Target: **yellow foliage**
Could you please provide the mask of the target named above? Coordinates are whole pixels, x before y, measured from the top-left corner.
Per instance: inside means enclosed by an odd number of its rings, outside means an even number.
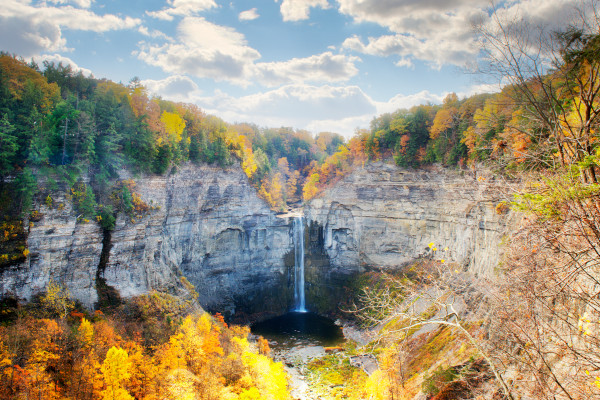
[[[317,185],[320,179],[320,175],[317,173],[313,173],[310,177],[304,186],[303,191],[303,197],[305,201],[307,201],[311,199],[318,193],[318,189]]]
[[[90,346],[92,343],[93,336],[94,332],[92,324],[86,318],[82,318],[80,326],[78,328],[78,334],[81,341],[84,346]]]
[[[61,285],[57,284],[51,279],[46,289],[46,293],[42,296],[40,300],[43,306],[52,312],[57,314],[63,319],[74,306],[74,304],[67,289]]]
[[[123,349],[116,347],[111,347],[108,352],[101,368],[106,388],[102,393],[102,400],[129,400],[134,398],[122,387],[123,382],[130,378],[130,365],[127,352]]]
[[[249,328],[239,327],[228,328],[222,320],[216,321],[208,313],[183,318],[175,334],[171,335],[168,341],[149,352],[138,341],[142,339],[135,333],[136,340],[122,338],[116,334],[109,317],[94,323],[84,318],[76,328],[76,340],[82,345],[66,348],[62,347],[73,330],[64,328],[65,322],[52,319],[31,319],[28,329],[19,328],[19,332],[28,332],[30,350],[23,351],[24,367],[12,363],[14,356],[5,344],[11,337],[6,335],[7,329],[0,326],[0,398],[7,393],[17,394],[13,398],[35,398],[52,399],[91,398],[104,400],[161,399],[190,399],[233,400],[244,399],[285,400],[290,398],[287,389],[287,376],[281,364],[274,363],[267,357],[256,354],[247,339]]]
[[[249,373],[261,395],[265,400],[281,400],[289,398],[287,387],[287,375],[281,363],[275,363],[265,356],[246,351],[242,357],[244,364],[249,368]]]
[[[169,374],[167,378],[166,387],[169,399],[188,400],[192,400],[197,399],[194,386],[199,379],[198,377],[191,372],[185,369],[176,369]]]
[[[240,400],[261,400],[262,398],[260,394],[260,393],[256,387],[252,387],[251,389],[245,390],[241,393],[240,394],[238,398]]]
[[[10,352],[8,348],[4,343],[4,342],[1,336],[0,339],[0,370],[2,370],[6,367],[12,365],[12,359],[14,355]]]
[[[442,133],[452,127],[452,124],[457,120],[458,116],[458,111],[454,106],[449,108],[443,108],[438,111],[434,119],[433,124],[430,129],[430,138],[435,139]]]
[[[182,139],[182,134],[185,128],[185,121],[178,114],[165,111],[162,112],[161,118],[161,122],[163,123],[166,135],[168,140],[172,143],[179,143]]]
[[[384,373],[379,368],[368,378],[364,388],[363,398],[366,400],[387,400],[387,394],[389,390],[389,382],[386,378]]]
[[[252,152],[251,148],[243,152],[243,155],[242,168],[245,173],[248,177],[248,178],[252,178],[257,169],[257,164],[253,153]]]

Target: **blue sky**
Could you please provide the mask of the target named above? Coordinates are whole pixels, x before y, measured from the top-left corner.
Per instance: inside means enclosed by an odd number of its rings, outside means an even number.
[[[137,75],[150,91],[167,99],[194,103],[229,122],[250,122],[269,127],[289,126],[314,132],[331,131],[351,136],[356,128],[366,128],[373,116],[426,102],[439,103],[450,91],[464,96],[487,89],[481,77],[463,72],[464,66],[475,61],[479,51],[470,27],[475,20],[488,21],[492,17],[489,0],[266,0],[244,1],[196,0],[3,0],[0,12],[0,49],[36,60],[62,61],[95,76],[125,83]],[[568,12],[578,0],[509,0],[497,3],[497,13],[527,18],[537,23],[560,25],[568,22]]]

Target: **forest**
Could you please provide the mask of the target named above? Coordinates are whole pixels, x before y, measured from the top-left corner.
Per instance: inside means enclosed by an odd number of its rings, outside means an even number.
[[[449,93],[441,105],[422,105],[378,116],[372,120],[370,129],[359,129],[348,141],[338,134],[322,132],[315,137],[309,132],[290,128],[262,128],[250,123],[229,124],[191,104],[175,103],[150,96],[135,77],[126,85],[73,72],[70,66],[45,62],[42,68],[12,55],[1,54],[0,65],[2,165],[0,169],[3,185],[13,184],[20,195],[18,203],[2,205],[25,213],[37,186],[37,176],[48,176],[47,185],[54,187],[61,182],[80,194],[82,215],[88,220],[103,216],[102,225],[110,230],[113,213],[120,211],[130,212],[134,209],[130,194],[123,192],[120,202],[110,201],[110,194],[116,190],[118,168],[127,168],[137,173],[165,174],[173,171],[183,162],[214,164],[223,167],[238,163],[270,207],[277,211],[285,210],[288,205],[308,200],[357,166],[370,161],[393,159],[398,166],[414,168],[438,162],[447,167],[463,168],[491,158],[504,168],[514,169],[547,166],[552,159],[549,149],[540,149],[539,139],[526,134],[528,121],[521,106],[512,101],[508,88],[500,94],[476,95],[463,99]],[[94,181],[84,184],[79,180],[84,171],[92,171]]]
[[[500,92],[461,98],[451,92],[440,105],[425,104],[374,117],[368,129],[358,129],[350,139],[326,131],[317,135],[287,127],[269,128],[246,123],[228,123],[190,104],[175,103],[151,96],[135,77],[127,85],[83,75],[62,64],[46,63],[40,66],[10,54],[0,54],[0,209],[3,216],[0,268],[17,264],[28,257],[23,216],[33,223],[37,217],[31,207],[34,198],[52,204],[52,191],[67,191],[77,211],[79,223],[98,223],[107,231],[114,229],[117,213],[135,220],[153,208],[136,193],[133,181],[119,179],[119,169],[127,169],[136,174],[173,174],[183,163],[202,163],[225,169],[239,164],[257,192],[277,212],[310,200],[365,163],[384,160],[405,168],[421,168],[434,164],[461,170],[489,169],[509,180],[523,179],[520,193],[496,210],[502,214],[507,207],[527,214],[530,219],[509,242],[504,280],[497,287],[499,293],[512,293],[493,303],[495,334],[472,355],[486,354],[489,366],[515,365],[517,373],[533,377],[519,388],[535,398],[584,398],[598,394],[599,378],[597,271],[600,257],[598,110],[600,89],[600,35],[574,30],[554,35],[555,57],[551,68],[535,69],[539,64],[513,64],[526,50],[517,45],[489,53],[490,66],[512,79]],[[288,399],[284,369],[267,357],[270,348],[263,342],[248,344],[246,327],[228,326],[223,319],[195,312],[192,303],[155,292],[120,305],[121,309],[91,314],[71,302],[64,288],[52,284],[29,308],[3,306],[0,333],[0,393],[7,398],[69,398],[79,399],[192,398],[195,392],[208,399]],[[405,382],[396,375],[383,372],[371,378],[372,398],[390,398]],[[500,372],[494,372],[499,381],[499,396],[515,398]],[[397,355],[392,346],[384,352],[391,372]],[[443,282],[445,271],[436,282],[430,274],[419,278],[421,283]],[[477,336],[477,326],[460,326],[464,334]],[[446,262],[442,259],[430,261],[432,271]],[[550,361],[559,353],[562,361],[556,369]],[[401,291],[415,289],[401,280]],[[501,41],[503,37],[491,34],[487,39]],[[366,307],[377,308],[375,298]]]

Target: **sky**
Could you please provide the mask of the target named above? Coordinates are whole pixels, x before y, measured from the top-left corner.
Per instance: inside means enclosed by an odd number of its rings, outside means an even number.
[[[467,66],[475,63],[480,52],[472,30],[473,23],[492,21],[495,15],[512,15],[540,24],[563,25],[568,23],[576,0],[498,0],[492,10],[490,0],[257,0],[251,1],[191,0],[3,0],[0,9],[0,49],[41,63],[45,60],[69,64],[87,74],[127,84],[134,77],[138,77],[151,93],[169,100],[193,103],[230,123],[251,122],[263,127],[291,127],[316,133],[326,131],[340,133],[349,138],[358,128],[367,128],[374,116],[428,102],[439,104],[448,93],[454,92],[462,97],[493,88],[488,77],[470,73]]]

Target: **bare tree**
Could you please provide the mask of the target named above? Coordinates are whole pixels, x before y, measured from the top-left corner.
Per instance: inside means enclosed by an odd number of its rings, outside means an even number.
[[[394,364],[394,379],[401,384],[404,382],[402,366],[405,360],[399,358],[406,357],[404,350],[408,338],[422,327],[428,325],[449,327],[460,333],[484,360],[498,383],[499,387],[507,398],[513,399],[512,392],[495,363],[486,350],[486,343],[476,338],[463,318],[468,312],[467,308],[483,300],[484,294],[478,290],[473,276],[460,272],[457,265],[450,265],[443,260],[434,260],[426,259],[420,261],[411,268],[417,274],[409,279],[407,276],[394,276],[384,273],[385,282],[376,289],[365,289],[360,299],[361,305],[354,310],[366,326],[388,327],[384,329],[379,329],[379,341],[389,341],[398,347],[398,359]]]
[[[525,19],[517,12],[512,15],[494,6],[491,19],[480,22],[474,26],[483,54],[479,67],[480,72],[494,76],[500,83],[509,87],[505,92],[520,109],[523,117],[529,122],[522,126],[516,125],[510,127],[529,137],[532,141],[541,145],[540,149],[548,154],[556,152],[558,164],[564,166],[583,161],[589,156],[594,154],[597,146],[596,136],[600,106],[598,99],[600,92],[600,27],[597,9],[597,0],[582,0],[578,8],[574,8],[570,16],[564,16],[570,23],[557,32],[554,27],[535,25]],[[580,176],[588,182],[597,182],[596,166],[587,165],[585,174]]]
[[[600,187],[582,182],[577,174],[540,177],[535,185],[516,198],[516,207],[528,213],[522,228],[512,237],[507,252],[503,279],[498,287],[494,308],[491,332],[496,333],[490,342],[494,348],[492,353],[516,371],[516,375],[522,377],[517,384],[520,392],[541,399],[587,399],[600,398]]]

